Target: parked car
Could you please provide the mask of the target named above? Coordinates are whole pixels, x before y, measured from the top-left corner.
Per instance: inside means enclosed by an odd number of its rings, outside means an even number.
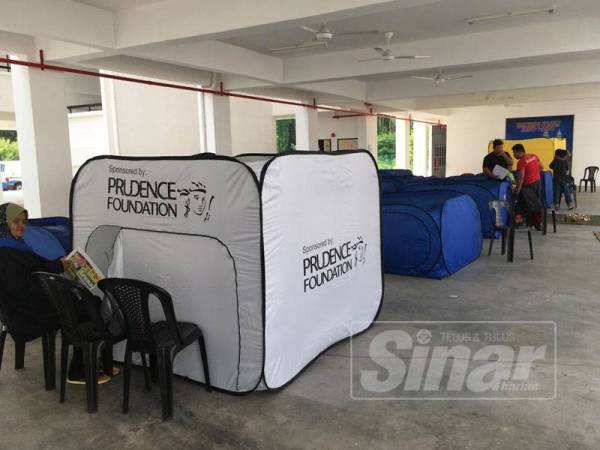
[[[2,189],[3,191],[14,190],[21,190],[22,188],[22,181],[20,177],[7,177],[2,183]]]

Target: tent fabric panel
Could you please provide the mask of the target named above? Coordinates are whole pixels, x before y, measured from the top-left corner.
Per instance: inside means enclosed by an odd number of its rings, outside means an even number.
[[[478,176],[452,177],[446,178],[438,183],[446,185],[457,184],[463,184],[476,185],[489,191],[493,196],[495,200],[501,200],[511,202],[513,201],[512,186],[510,182],[505,180],[501,182],[489,178],[483,175],[476,175]],[[505,223],[508,221],[508,215],[507,211],[503,211],[503,219]]]
[[[261,237],[260,197],[256,176],[247,166],[231,158],[210,155],[206,157],[173,157],[155,158],[97,157],[87,162],[77,174],[72,185],[71,200],[71,212],[74,232],[73,241],[76,246],[85,247],[89,237],[100,226],[111,226],[128,229],[189,236],[189,240],[211,237],[223,243],[231,254],[235,263],[239,302],[239,332],[241,339],[240,368],[262,366],[263,349]],[[179,266],[175,264],[166,269],[176,277]],[[240,390],[251,390],[255,388],[240,380]],[[256,384],[260,381],[250,368],[247,372]],[[100,246],[111,249],[113,243],[108,242]],[[195,277],[190,266],[188,276]]]
[[[481,254],[482,246],[483,242],[482,238],[480,214],[475,203],[471,197],[466,195],[463,195],[446,201],[443,206],[442,214],[441,239],[443,247],[443,257],[448,274],[452,274],[479,258]]]
[[[121,232],[122,228],[117,226],[109,226],[105,225],[97,228],[91,233],[85,246],[84,251],[90,256],[102,273],[107,274],[112,261],[113,263],[115,243]]]
[[[392,177],[413,177],[413,174],[411,170],[405,169],[380,169],[379,172],[381,177],[391,176]]]
[[[398,188],[396,184],[392,181],[381,180],[381,193],[382,195],[394,193],[398,192]]]
[[[334,343],[349,336],[352,331],[358,332],[370,325],[379,310],[383,288],[381,261],[379,186],[377,170],[371,155],[364,151],[336,153],[296,153],[283,155],[271,161],[263,170],[262,183],[264,257],[265,277],[265,361],[264,374],[266,385],[272,389],[281,387],[290,381],[312,360]],[[358,330],[352,325],[357,322],[362,323]]]
[[[480,217],[480,227],[484,237],[491,237],[494,233],[494,226],[493,215],[489,207],[489,202],[495,199],[493,195],[488,190],[476,185],[464,184],[452,184],[451,186],[443,185],[410,185],[401,191],[404,192],[442,191],[468,195],[473,199],[479,211]]]
[[[231,391],[243,391],[252,390],[260,379],[262,368],[260,354],[255,355],[255,366],[252,370],[238,371],[240,352],[238,313],[238,300],[234,261],[226,247],[215,239],[198,237],[190,240],[188,236],[154,232],[124,229],[120,233],[115,243],[114,257],[108,275],[142,280],[161,286],[171,294],[177,319],[194,323],[202,328],[206,344],[211,380],[215,387]],[[204,377],[198,345],[191,345],[178,355],[174,363],[174,373],[202,383]],[[155,300],[151,305],[151,316],[153,320],[164,320],[159,303]],[[122,356],[123,344],[117,355]],[[179,267],[178,272],[170,269],[175,266]],[[189,267],[193,272],[184,270]],[[254,377],[247,377],[251,372]]]
[[[551,171],[542,171],[541,176],[541,184],[542,188],[540,192],[541,196],[541,205],[545,208],[549,208],[553,206],[553,177]]]
[[[438,227],[441,225],[441,213],[442,205],[446,200],[460,196],[462,194],[455,192],[439,190],[423,190],[425,191],[413,192],[401,192],[394,194],[385,195],[382,200],[384,205],[397,204],[401,204],[412,205],[430,213],[435,222]]]
[[[419,276],[432,270],[440,258],[442,248],[438,228],[433,219],[428,213],[414,206],[399,204],[384,205],[382,209],[382,225],[384,268],[384,272],[402,275]]]
[[[384,250],[384,268],[388,271],[396,274],[434,278],[443,278],[450,275],[479,257],[482,243],[481,220],[477,205],[469,196],[454,192],[430,190],[432,191],[407,192],[383,196],[383,228]],[[433,250],[427,253],[428,246]]]
[[[245,164],[252,169],[259,179],[264,165],[272,159],[278,155],[276,154],[253,154],[243,154],[235,156],[235,159]]]
[[[477,185],[489,190],[496,198],[498,200],[506,200],[510,201],[512,196],[511,193],[511,183],[505,180],[500,182],[489,178],[484,175],[478,175],[474,176],[457,176],[440,179],[445,183],[465,183]]]

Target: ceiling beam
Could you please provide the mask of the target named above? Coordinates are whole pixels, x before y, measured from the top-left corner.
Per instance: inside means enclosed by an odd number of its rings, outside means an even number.
[[[111,12],[68,0],[2,0],[0,12],[0,30],[38,37],[46,37],[60,40],[76,44],[101,48],[111,48],[115,46],[113,16]]]
[[[260,32],[268,32],[282,27],[289,28],[311,19],[319,21],[359,16],[366,12],[371,13],[432,3],[439,0],[261,0],[260,6],[255,2],[244,0],[172,0],[126,9],[118,12],[116,19],[118,48],[123,48],[184,39],[208,39],[234,37],[242,31],[249,32],[260,28]]]
[[[600,82],[600,55],[593,58],[583,60],[488,70],[471,72],[474,78],[449,81],[439,85],[429,81],[408,78],[380,81],[370,81],[367,85],[367,99],[372,102],[383,102],[388,100],[409,99],[418,99],[422,97],[428,97],[469,94],[498,90],[521,89],[575,84]]]
[[[327,94],[349,98],[361,101],[366,101],[367,97],[367,90],[366,83],[362,81],[349,79],[347,80],[331,81],[327,82],[299,84],[295,85],[297,88],[319,92],[327,93]]]
[[[281,59],[249,50],[236,46],[217,41],[199,41],[172,45],[130,49],[125,51],[127,55],[204,70],[226,74],[237,74],[273,83],[281,83],[283,78],[283,64]]]
[[[496,105],[517,106],[523,103],[550,102],[568,100],[588,100],[595,105],[600,97],[600,83],[578,85],[554,86],[539,88],[516,90],[496,91],[474,95],[453,95],[437,97],[430,97],[417,99],[411,103],[414,108],[429,111],[438,111],[442,109]],[[387,102],[392,106],[401,106],[405,105],[404,99],[399,101]]]

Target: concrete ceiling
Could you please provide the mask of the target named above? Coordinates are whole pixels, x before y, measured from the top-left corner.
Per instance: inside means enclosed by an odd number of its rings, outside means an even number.
[[[510,92],[515,102],[522,98],[536,98],[541,88],[546,95],[582,95],[581,85],[596,86],[600,81],[600,3],[596,0],[509,0],[497,1],[465,0],[307,0],[299,1],[263,0],[252,2],[245,0],[77,0],[29,0],[25,2],[10,1],[3,9],[0,19],[0,50],[24,53],[29,47],[32,58],[37,58],[37,49],[44,49],[48,61],[113,70],[130,70],[137,74],[189,83],[205,84],[211,81],[211,73],[219,74],[227,89],[270,93],[331,104],[361,104],[368,102],[379,108],[432,109],[472,103],[474,98],[483,98],[487,102],[506,102],[498,92]],[[311,34],[298,28],[304,24],[316,28],[325,21],[334,33],[367,30],[394,31],[393,54],[426,54],[432,57],[424,60],[400,60],[389,63],[378,61],[362,63],[358,60],[377,56],[371,47],[384,45],[382,35],[334,37],[328,48],[273,55],[267,49],[311,39]],[[559,7],[555,14],[501,19],[469,26],[466,18],[551,6]],[[448,75],[473,73],[472,78],[438,84],[412,79],[413,75],[433,75],[439,71]]]
[[[596,0],[564,0],[559,2],[550,0],[506,0],[493,2],[477,0],[448,0],[432,2],[412,7],[370,14],[338,20],[328,21],[327,25],[332,32],[340,33],[371,30],[394,31],[393,43],[420,41],[451,35],[475,33],[543,23],[548,25],[564,20],[582,18],[593,16],[600,17],[600,3]],[[311,40],[312,34],[298,27],[294,27],[270,32],[253,32],[245,33],[224,41],[249,49],[269,54],[269,49],[277,47]],[[299,54],[311,54],[328,53],[343,50],[376,47],[382,47],[386,41],[383,35],[333,37],[327,48],[315,48],[278,55],[284,58],[292,58]],[[560,6],[554,15],[525,16],[468,25],[467,18],[554,6]],[[316,19],[309,19],[302,24],[316,29],[324,23]]]
[[[73,1],[91,6],[92,6],[110,11],[117,11],[126,9],[165,1],[166,0],[73,0]]]

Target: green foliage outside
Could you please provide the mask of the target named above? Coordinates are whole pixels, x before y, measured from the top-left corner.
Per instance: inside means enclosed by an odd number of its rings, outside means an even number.
[[[296,143],[295,128],[295,119],[276,119],[276,130],[277,152],[280,153],[296,149],[295,148]]]
[[[19,160],[19,154],[18,145],[16,141],[12,141],[6,138],[0,137],[0,161],[8,161]]]
[[[395,152],[396,140],[395,119],[383,118],[378,118],[378,165],[380,169],[393,169],[396,167]],[[408,169],[412,170],[413,166],[413,148],[414,135],[412,121],[409,125],[409,154]]]
[[[380,169],[391,169],[395,168],[396,161],[395,160],[395,121],[394,119],[378,117],[377,122],[377,142],[378,165]]]
[[[378,133],[378,165],[380,169],[391,169],[395,168],[395,157],[396,159],[395,151],[395,133]]]

